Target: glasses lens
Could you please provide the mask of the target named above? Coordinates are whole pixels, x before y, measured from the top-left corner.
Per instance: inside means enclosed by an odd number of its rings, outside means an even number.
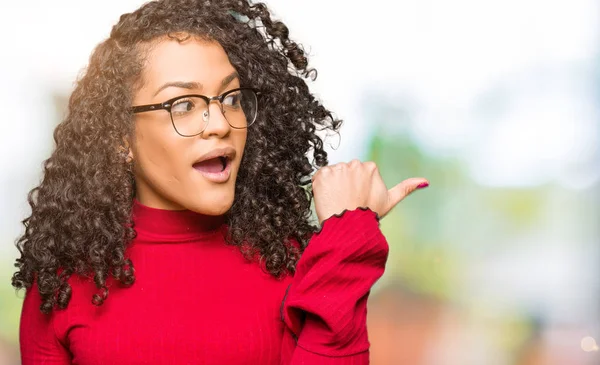
[[[209,109],[205,100],[199,97],[184,97],[173,102],[171,109],[171,119],[176,130],[180,135],[187,136],[194,136],[203,132],[207,125],[209,120]]]
[[[257,95],[252,89],[240,89],[226,94],[221,103],[223,108],[224,114],[229,124],[234,128],[245,128],[250,125],[255,121],[257,113]]]

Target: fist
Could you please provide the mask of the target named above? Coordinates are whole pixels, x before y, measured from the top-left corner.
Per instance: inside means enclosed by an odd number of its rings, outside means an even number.
[[[381,219],[396,205],[416,189],[428,186],[428,181],[423,178],[412,178],[405,180],[388,190],[380,175],[375,162],[362,162],[354,160],[349,163],[341,163],[321,168],[316,172],[312,178],[313,192],[316,211],[320,224],[326,219],[345,210],[353,210],[360,207],[367,207],[378,214]]]

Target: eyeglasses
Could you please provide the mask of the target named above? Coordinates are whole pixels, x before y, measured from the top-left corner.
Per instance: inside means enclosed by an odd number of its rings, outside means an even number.
[[[217,96],[209,97],[202,95],[194,94],[179,96],[158,104],[154,104],[135,106],[131,109],[133,113],[139,113],[158,110],[167,110],[170,115],[173,127],[178,134],[184,137],[192,137],[200,134],[207,128],[210,118],[209,104],[213,101],[218,101],[220,105],[221,111],[230,126],[235,129],[243,129],[253,124],[257,116],[258,98],[260,91],[252,88],[238,88],[226,92]]]

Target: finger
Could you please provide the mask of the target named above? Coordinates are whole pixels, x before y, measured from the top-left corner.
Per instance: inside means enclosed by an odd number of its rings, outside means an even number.
[[[311,179],[312,181],[313,182],[321,177],[321,175],[329,173],[331,168],[330,166],[324,166],[320,168],[312,175]]]
[[[406,197],[416,190],[429,186],[429,183],[427,179],[418,177],[410,178],[403,181],[397,185],[392,188],[388,190],[388,197],[389,209],[392,208]]]
[[[372,161],[367,161],[363,163],[363,165],[368,172],[373,173],[378,172],[378,169],[376,163]]]

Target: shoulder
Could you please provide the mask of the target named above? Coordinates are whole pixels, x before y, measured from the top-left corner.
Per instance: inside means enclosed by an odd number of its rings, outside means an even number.
[[[92,294],[97,293],[97,289],[91,276],[86,276],[74,274],[67,279],[66,286],[62,286],[62,290],[56,289],[53,294],[57,296],[65,296],[69,297],[69,301],[67,308],[73,305],[80,304],[87,297],[87,303],[91,303]],[[42,297],[38,283],[38,279],[35,279],[32,285],[25,290],[25,297],[23,307],[23,312],[27,311],[29,313],[36,311],[41,313]],[[51,313],[63,311],[55,305]],[[47,289],[43,287],[42,291]],[[59,275],[61,271],[56,274]]]

